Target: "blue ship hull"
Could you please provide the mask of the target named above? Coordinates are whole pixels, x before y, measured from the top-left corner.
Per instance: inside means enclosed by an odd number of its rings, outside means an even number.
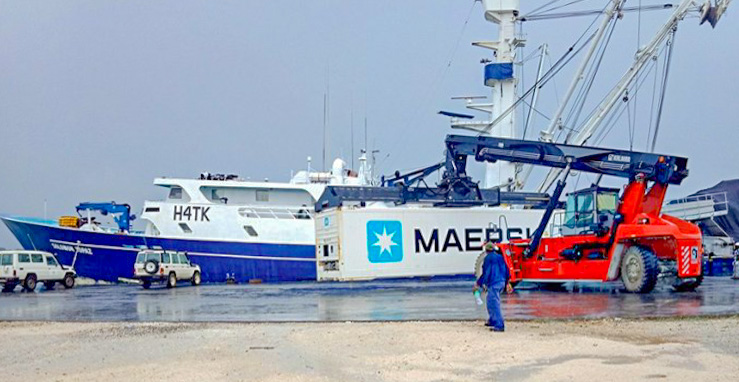
[[[315,245],[306,245],[230,242],[210,240],[192,240],[156,237],[133,234],[116,234],[86,231],[70,228],[58,227],[55,222],[21,217],[0,216],[24,249],[34,249],[55,253],[61,262],[66,265],[73,265],[80,276],[101,280],[115,282],[122,278],[131,278],[136,255],[141,248],[158,248],[176,251],[186,251],[193,262],[201,267],[203,282],[225,282],[230,276],[238,282],[247,282],[254,280],[274,282],[316,280]]]

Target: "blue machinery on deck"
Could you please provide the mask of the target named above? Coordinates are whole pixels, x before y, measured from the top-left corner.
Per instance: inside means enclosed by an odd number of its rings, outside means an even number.
[[[82,211],[88,210],[100,212],[102,215],[106,215],[110,214],[115,215],[114,219],[121,231],[129,232],[131,221],[135,220],[136,216],[130,214],[130,204],[118,204],[114,202],[84,202],[79,204],[76,208],[78,215]]]

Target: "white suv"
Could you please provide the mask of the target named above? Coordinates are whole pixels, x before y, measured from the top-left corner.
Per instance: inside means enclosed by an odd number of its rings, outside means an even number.
[[[193,286],[199,285],[201,281],[201,271],[199,266],[190,262],[186,254],[181,252],[174,252],[159,250],[145,250],[138,253],[134,267],[134,278],[141,280],[144,288],[148,289],[154,281],[159,282],[166,281],[167,288],[174,288],[179,280],[189,280]]]
[[[25,290],[32,291],[36,288],[38,282],[43,282],[47,289],[52,289],[57,282],[61,283],[64,287],[68,289],[73,287],[75,283],[76,273],[71,267],[62,266],[53,254],[47,252],[19,250],[20,251],[0,251],[0,282],[3,286],[3,291],[7,292],[11,291],[20,283]]]

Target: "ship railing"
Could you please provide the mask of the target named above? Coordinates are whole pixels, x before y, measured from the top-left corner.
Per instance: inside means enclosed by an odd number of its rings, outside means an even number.
[[[729,206],[726,192],[716,192],[707,194],[697,195],[679,199],[673,200],[664,205],[662,212],[689,221],[693,221],[712,218],[728,214]]]
[[[314,212],[307,207],[301,208],[291,208],[269,207],[243,207],[238,210],[240,215],[248,218],[271,219],[302,220],[312,220],[313,218]]]

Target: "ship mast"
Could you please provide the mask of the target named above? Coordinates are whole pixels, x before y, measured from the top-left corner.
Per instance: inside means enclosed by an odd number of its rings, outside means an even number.
[[[472,45],[493,50],[493,61],[485,66],[485,85],[492,88],[492,95],[490,107],[493,121],[503,115],[517,100],[517,81],[513,73],[514,61],[517,47],[525,46],[525,40],[516,37],[515,26],[519,11],[519,0],[483,0],[485,20],[498,25],[498,41],[492,41],[474,42]],[[515,183],[516,167],[514,163],[499,161],[486,164],[486,169],[484,186],[488,188],[498,186],[509,187]],[[486,135],[508,138],[516,138],[515,123],[515,113],[507,113],[496,125],[492,127]]]

